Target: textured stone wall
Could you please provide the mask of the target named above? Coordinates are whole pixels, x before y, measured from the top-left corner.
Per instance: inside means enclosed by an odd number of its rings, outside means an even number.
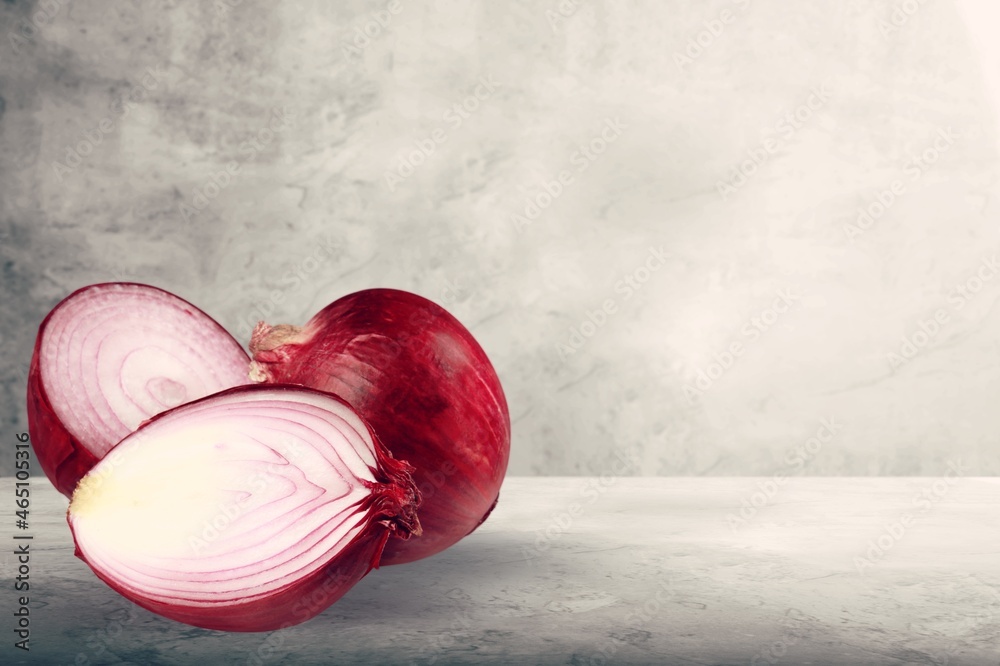
[[[514,416],[512,474],[577,475],[609,471],[627,451],[631,473],[650,475],[753,474],[940,474],[952,458],[980,475],[1000,472],[995,407],[1000,394],[997,157],[996,50],[987,51],[988,17],[961,12],[954,2],[608,1],[438,1],[264,2],[259,0],[139,3],[69,0],[9,2],[0,3],[0,224],[3,270],[0,376],[4,440],[25,429],[24,377],[38,323],[59,300],[81,285],[122,279],[150,283],[176,292],[209,312],[245,343],[256,319],[300,324],[326,303],[352,290],[381,285],[412,290],[443,303],[470,327],[496,364]],[[1,449],[2,472],[12,469],[12,446]]]

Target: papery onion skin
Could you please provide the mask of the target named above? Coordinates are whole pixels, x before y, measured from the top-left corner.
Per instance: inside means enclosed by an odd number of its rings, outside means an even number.
[[[410,462],[422,499],[419,515],[423,531],[421,538],[388,543],[381,563],[394,564],[416,561],[442,551],[476,529],[495,507],[510,454],[510,418],[504,394],[493,365],[469,331],[442,307],[418,295],[394,289],[369,289],[345,296],[320,311],[303,327],[258,323],[249,346],[253,357],[251,379],[264,382],[296,383],[336,394],[347,400],[369,424],[396,458]]]
[[[178,296],[149,285],[122,282],[95,284],[76,290],[53,308],[41,323],[34,347],[27,380],[27,412],[29,431],[36,456],[43,471],[59,492],[70,498],[77,483],[100,459],[81,437],[75,436],[57,415],[42,377],[42,347],[46,332],[52,319],[61,308],[75,299],[99,292],[117,289],[144,292],[165,296],[189,311],[190,315],[215,330],[221,344],[230,345],[230,350],[225,363],[231,368],[235,362],[249,364],[250,360],[237,341],[206,313]],[[224,383],[214,387],[211,392],[250,382],[248,377],[245,381]],[[115,436],[106,443],[110,446],[117,442],[121,436]],[[190,396],[199,399],[205,394]]]
[[[116,455],[126,443],[136,439],[138,447],[122,457],[142,454],[141,438],[163,420],[182,417],[198,406],[234,397],[254,398],[254,394],[281,392],[293,399],[302,394],[313,395],[351,407],[337,396],[298,386],[250,385],[230,389],[177,407],[152,418],[110,452],[79,484],[66,516],[76,545],[75,555],[88,564],[98,577],[122,595],[148,610],[174,620],[205,629],[236,632],[260,632],[287,628],[313,618],[336,601],[371,570],[378,567],[385,543],[420,535],[421,528],[415,512],[420,499],[411,475],[412,469],[405,461],[394,460],[368,425],[364,425],[374,445],[376,467],[369,467],[376,479],[376,484],[362,506],[368,513],[365,528],[324,566],[270,594],[209,607],[190,604],[179,598],[170,602],[150,598],[126,586],[90,561],[78,542],[75,508],[86,492],[100,492],[101,474],[114,474]],[[182,478],[175,481],[179,484],[185,483]]]

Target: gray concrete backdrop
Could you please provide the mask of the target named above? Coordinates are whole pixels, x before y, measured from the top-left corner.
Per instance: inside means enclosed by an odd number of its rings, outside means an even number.
[[[379,285],[409,289],[441,302],[471,328],[497,366],[515,419],[511,474],[592,475],[611,469],[623,449],[635,452],[628,473],[651,475],[753,474],[940,475],[957,458],[972,475],[1000,472],[996,409],[1000,388],[998,141],[998,50],[990,43],[999,21],[987,2],[858,0],[572,1],[357,0],[348,2],[8,0],[0,4],[0,218],[3,270],[0,335],[1,474],[12,469],[14,434],[25,429],[24,376],[38,324],[51,307],[80,285],[123,279],[150,283],[176,292],[212,314],[244,343],[256,319],[301,324],[325,304],[350,291]]]

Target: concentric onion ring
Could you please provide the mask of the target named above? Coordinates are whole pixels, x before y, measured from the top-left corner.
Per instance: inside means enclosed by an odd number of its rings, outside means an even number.
[[[393,533],[404,539],[421,531],[416,519],[417,494],[408,463],[394,460],[352,408],[335,396],[300,387],[252,386],[231,389],[159,415],[125,438],[79,482],[67,515],[79,555],[109,585],[139,605],[172,619],[204,628],[233,631],[263,631],[296,624],[321,612],[377,565],[388,536]]]
[[[249,383],[247,374],[250,360],[240,345],[208,315],[182,299],[158,288],[134,283],[97,284],[76,291],[57,305],[40,326],[28,377],[28,421],[33,445],[42,469],[60,492],[69,497],[80,478],[116,444],[144,421],[165,410],[224,389]]]

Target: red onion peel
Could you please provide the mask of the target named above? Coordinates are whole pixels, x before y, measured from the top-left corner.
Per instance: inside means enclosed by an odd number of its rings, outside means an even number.
[[[258,323],[249,346],[252,354],[251,378],[257,382],[298,384],[333,393],[345,399],[365,419],[396,458],[410,463],[422,498],[419,513],[423,534],[420,539],[390,541],[386,546],[381,563],[394,564],[421,559],[451,546],[482,523],[496,504],[509,457],[510,441],[509,413],[499,379],[484,351],[465,327],[444,309],[419,295],[392,289],[371,289],[349,294],[326,307],[302,327]]]

